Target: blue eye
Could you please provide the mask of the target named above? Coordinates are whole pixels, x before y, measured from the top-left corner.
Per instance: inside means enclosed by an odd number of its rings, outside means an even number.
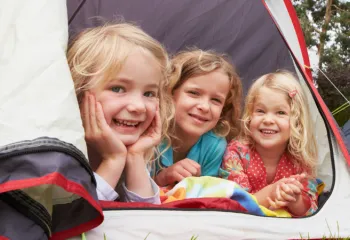
[[[145,92],[144,95],[144,96],[149,97],[156,97],[157,96],[156,92],[152,91],[147,91],[149,92]]]
[[[125,89],[123,87],[115,86],[113,87],[111,87],[111,91],[118,93],[125,92]]]
[[[286,115],[286,112],[284,111],[278,111],[277,113],[280,115]]]

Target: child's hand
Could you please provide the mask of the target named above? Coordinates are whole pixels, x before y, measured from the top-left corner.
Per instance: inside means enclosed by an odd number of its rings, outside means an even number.
[[[159,105],[158,103],[156,110],[155,116],[152,122],[148,128],[140,138],[132,145],[128,147],[128,155],[138,155],[143,157],[145,152],[151,148],[154,147],[160,143],[161,139],[161,122],[159,110]]]
[[[105,119],[102,107],[100,103],[96,101],[95,97],[91,93],[86,92],[81,106],[82,112],[82,118],[83,124],[85,131],[85,137],[87,144],[91,147],[102,156],[102,161],[123,161],[125,162],[127,150],[125,146],[119,138],[115,135],[113,131],[107,123]]]
[[[275,193],[272,194],[272,199],[271,197],[267,197],[267,199],[270,205],[273,209],[277,209],[282,207],[286,207],[291,203],[292,203],[296,202],[299,198],[302,192],[303,187],[301,183],[295,178],[284,178],[286,179],[282,179],[274,184],[275,186]]]
[[[301,173],[303,174],[298,174],[290,176],[288,179],[290,180],[294,179],[301,183],[306,180],[307,180],[307,174],[305,173]]]
[[[182,180],[187,177],[196,176],[201,176],[201,166],[196,162],[190,159],[187,158],[177,162],[169,167],[164,169],[157,175],[155,179],[156,183],[160,186],[167,186],[165,185],[173,184]]]

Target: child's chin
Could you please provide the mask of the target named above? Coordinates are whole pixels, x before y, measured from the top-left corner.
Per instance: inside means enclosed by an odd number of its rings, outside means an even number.
[[[126,147],[133,145],[135,142],[136,144],[136,142],[138,138],[132,137],[121,137],[121,140]]]

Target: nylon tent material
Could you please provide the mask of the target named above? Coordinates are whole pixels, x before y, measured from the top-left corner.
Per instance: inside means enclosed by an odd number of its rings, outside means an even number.
[[[318,175],[326,184],[324,200],[320,201],[319,210],[312,216],[299,219],[288,219],[261,217],[218,208],[207,210],[199,209],[190,211],[184,208],[152,206],[103,202],[105,221],[98,227],[87,233],[88,239],[100,239],[105,232],[107,239],[117,236],[122,239],[143,239],[149,234],[149,239],[190,239],[192,235],[204,239],[297,239],[301,237],[321,238],[330,233],[337,233],[341,236],[350,236],[350,229],[348,222],[350,218],[344,211],[349,208],[349,189],[350,177],[348,169],[350,158],[340,134],[326,106],[312,83],[311,71],[307,68],[310,64],[304,39],[294,8],[289,0],[279,1],[233,1],[223,0],[213,1],[209,0],[193,1],[188,0],[178,1],[142,0],[124,1],[103,0],[105,1],[84,1],[68,2],[68,15],[71,19],[70,30],[71,37],[81,29],[102,24],[97,15],[110,22],[119,18],[136,23],[147,32],[165,45],[169,52],[173,53],[194,46],[228,53],[242,78],[245,92],[256,78],[262,74],[282,68],[295,72],[307,94],[317,138],[319,157]]]
[[[0,1],[0,130],[1,134],[0,143],[0,238],[9,239],[64,239],[79,234],[100,224],[103,220],[102,210],[97,200],[95,179],[86,157],[86,146],[76,97],[65,55],[68,36],[67,10],[65,1],[55,0],[31,0],[27,1],[11,0]]]
[[[10,1],[1,1],[0,16],[0,82],[0,99],[0,128],[2,135],[0,142],[0,238],[16,239],[64,239],[85,232],[88,240],[103,239],[103,233],[110,239],[144,239],[149,234],[148,239],[190,239],[192,235],[203,239],[296,239],[302,237],[321,238],[330,232],[345,237],[350,235],[348,208],[350,176],[348,169],[350,158],[340,134],[323,101],[312,84],[310,72],[305,67],[309,62],[300,27],[290,1],[255,1],[204,0],[192,1],[150,0],[146,2],[139,0],[70,1],[46,0]],[[103,214],[96,200],[95,181],[87,163],[84,136],[73,86],[65,56],[68,34],[68,19],[72,19],[69,31],[72,35],[83,28],[101,23],[93,16],[101,16],[109,21],[118,16],[137,23],[150,34],[163,43],[171,53],[194,45],[204,49],[212,49],[229,54],[242,77],[245,90],[249,88],[252,81],[260,75],[283,67],[296,73],[308,95],[320,154],[318,176],[327,183],[326,193],[330,196],[320,204],[319,209],[313,216],[297,219],[286,219],[254,216],[239,210],[239,206],[234,209],[224,208],[220,199],[201,199],[181,201],[172,205],[160,206],[130,203],[102,202]],[[193,208],[199,204],[204,208]],[[82,239],[78,236],[72,239]]]
[[[342,129],[346,143],[347,148],[350,153],[350,120],[348,120],[345,125],[344,125]]]

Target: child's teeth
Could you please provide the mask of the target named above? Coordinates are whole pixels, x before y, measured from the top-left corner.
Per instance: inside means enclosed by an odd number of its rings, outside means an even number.
[[[130,126],[134,126],[138,123],[126,122],[128,121],[123,121],[123,124]]]
[[[267,134],[271,134],[275,133],[275,131],[267,130],[263,130],[262,132]]]
[[[138,122],[132,122],[126,121],[122,120],[124,121],[116,120],[116,125],[118,126],[125,125],[130,126],[134,126],[138,125]]]

